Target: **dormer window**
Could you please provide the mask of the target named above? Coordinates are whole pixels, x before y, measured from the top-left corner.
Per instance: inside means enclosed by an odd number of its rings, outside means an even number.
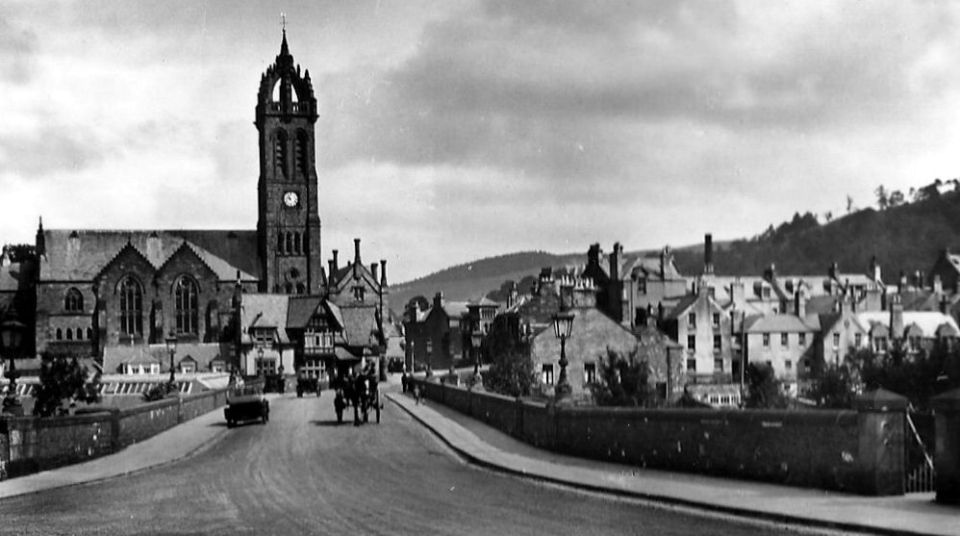
[[[359,285],[354,287],[353,288],[353,292],[355,300],[359,302],[364,301],[365,287]]]

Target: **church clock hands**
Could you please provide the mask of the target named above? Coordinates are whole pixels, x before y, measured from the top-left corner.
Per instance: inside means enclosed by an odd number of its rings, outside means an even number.
[[[298,193],[290,191],[291,192],[286,192],[283,196],[283,201],[285,205],[289,207],[293,207],[297,206],[299,199]]]

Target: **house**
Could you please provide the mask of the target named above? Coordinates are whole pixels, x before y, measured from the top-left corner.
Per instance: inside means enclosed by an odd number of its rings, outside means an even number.
[[[441,291],[434,296],[431,306],[425,311],[420,309],[420,303],[414,303],[405,313],[404,328],[406,343],[406,353],[414,371],[421,366],[429,370],[445,370],[454,364],[454,360],[463,357],[464,333],[461,329],[461,321],[468,310],[468,303],[461,301],[446,301]]]
[[[816,357],[817,348],[816,344],[819,327],[818,317],[814,315],[807,316],[799,312],[769,315],[760,315],[747,318],[743,330],[743,352],[747,363],[756,363],[769,365],[773,370],[776,378],[780,381],[785,394],[796,396],[801,391],[799,383],[809,381],[813,368],[811,364]]]
[[[683,347],[686,373],[688,380],[703,383],[723,383],[731,381],[731,376],[735,353],[734,338],[733,339],[735,324],[728,311],[716,298],[707,285],[703,284],[698,289],[697,293],[685,296],[664,318],[661,326],[664,332]]]

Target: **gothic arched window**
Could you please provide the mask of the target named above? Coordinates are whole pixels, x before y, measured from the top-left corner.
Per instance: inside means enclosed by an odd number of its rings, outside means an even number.
[[[285,239],[285,250],[288,254],[292,252],[293,251],[292,242],[292,233],[287,232]]]
[[[301,236],[299,232],[295,232],[293,236],[293,250],[295,254],[301,254]]]
[[[274,140],[274,156],[276,169],[280,177],[287,177],[287,139],[286,134],[282,131],[278,131]]]
[[[303,283],[298,283],[296,286],[296,290],[297,294],[305,294],[306,291],[305,286]]]
[[[92,328],[87,328],[86,333],[86,339],[88,340],[92,340],[93,336],[93,333]]]
[[[285,284],[285,290],[286,294],[292,294],[293,292],[293,284],[288,282],[288,283]]]
[[[82,328],[77,328],[76,331],[76,340],[80,341],[83,340],[83,332]]]
[[[277,237],[277,252],[283,255],[284,251],[284,240],[285,234],[281,231],[279,231]]]
[[[196,282],[185,276],[181,276],[177,281],[174,289],[175,293],[176,331],[180,334],[196,334],[198,331],[198,290]]]
[[[66,331],[66,340],[70,341],[73,340],[73,336],[72,335],[73,333],[72,328],[67,328]]]
[[[119,288],[120,296],[120,331],[123,335],[132,336],[138,336],[142,334],[142,288],[138,281],[132,277],[127,276],[121,283]]]
[[[70,288],[67,293],[65,299],[65,310],[68,312],[81,312],[83,309],[83,297],[80,291],[76,288]]]
[[[62,340],[63,338],[63,333],[61,328],[57,328],[56,333],[56,340]]]

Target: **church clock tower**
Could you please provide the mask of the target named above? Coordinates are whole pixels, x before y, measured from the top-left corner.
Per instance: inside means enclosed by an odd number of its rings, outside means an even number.
[[[284,29],[280,53],[262,76],[258,96],[255,125],[258,131],[260,160],[260,172],[258,184],[258,202],[259,216],[257,228],[261,273],[260,290],[264,292],[292,294],[318,294],[324,284],[321,259],[321,228],[318,205],[314,126],[317,119],[317,104],[308,70],[302,74],[289,52]]]

